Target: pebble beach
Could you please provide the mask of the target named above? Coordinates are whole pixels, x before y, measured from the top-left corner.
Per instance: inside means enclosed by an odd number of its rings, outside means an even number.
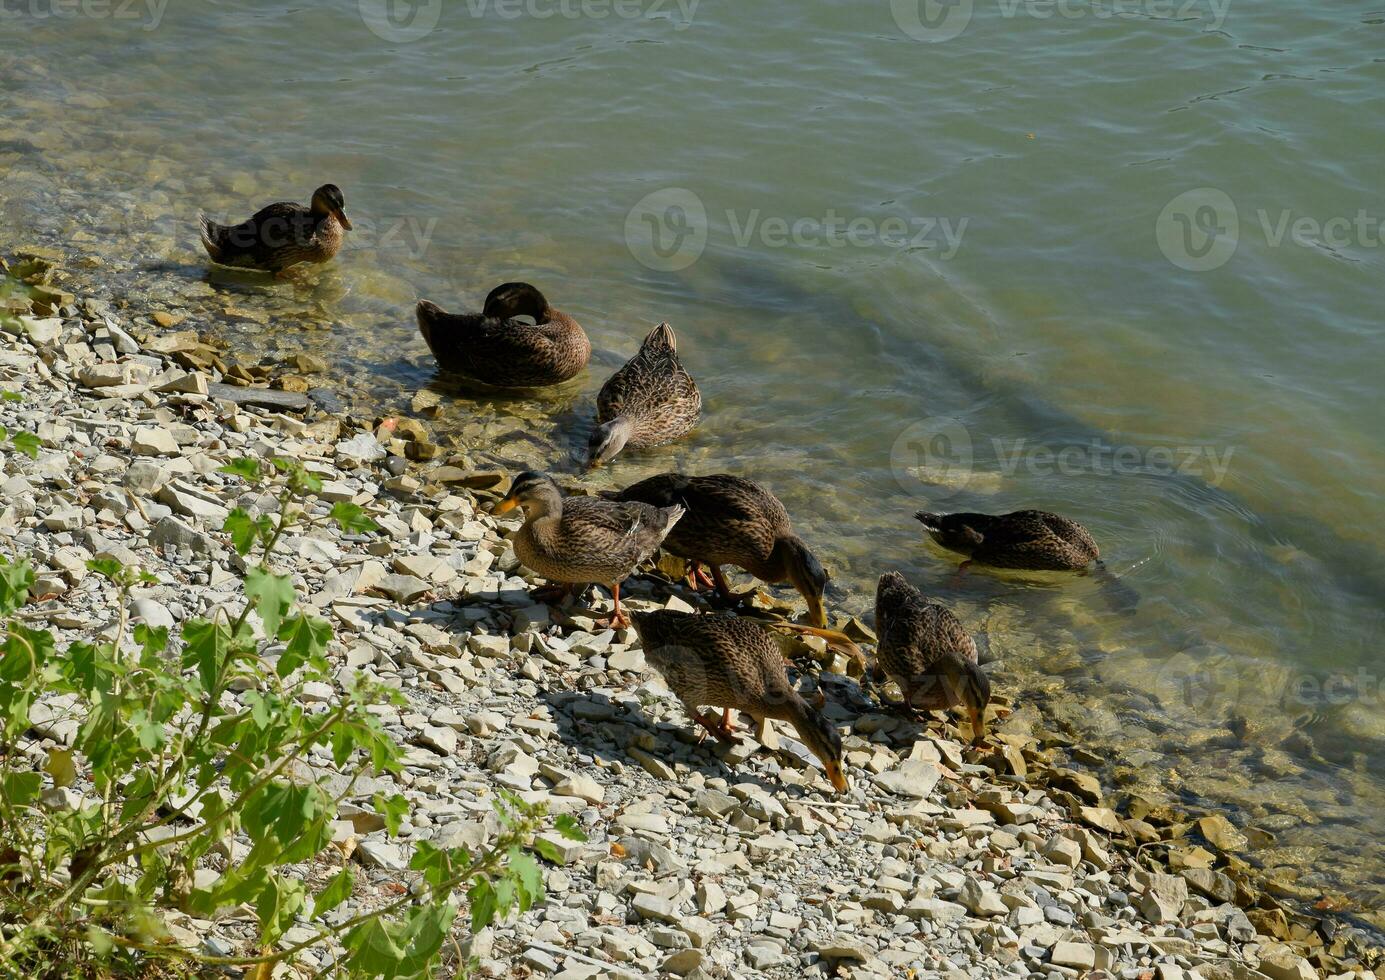
[[[815,640],[793,642],[795,684],[825,698],[825,712],[843,735],[850,791],[835,795],[812,755],[782,726],[735,746],[703,742],[628,630],[599,629],[610,602],[603,592],[559,608],[536,604],[506,536],[519,522],[489,516],[511,475],[440,446],[420,419],[347,416],[311,354],[262,363],[158,310],[77,295],[42,251],[7,256],[35,280],[23,301],[11,296],[0,347],[0,386],[19,397],[0,406],[0,425],[38,436],[39,457],[4,456],[0,551],[31,556],[39,576],[24,616],[75,642],[109,627],[115,592],[85,564],[103,556],[149,570],[158,580],[134,591],[129,617],[158,627],[241,603],[238,559],[221,527],[233,506],[260,511],[271,504],[219,470],[239,456],[298,459],[324,483],[314,508],[346,500],[362,506],[380,530],[352,535],[321,527],[286,539],[279,559],[307,603],[338,630],[331,654],[342,686],[362,674],[399,691],[408,703],[381,719],[408,752],[404,775],[363,780],[348,797],[336,826],[337,856],[364,870],[355,895],[329,915],[349,917],[391,886],[409,887],[408,858],[415,842],[481,845],[497,832],[492,802],[501,788],[577,818],[587,842],[552,838],[562,858],[545,866],[547,902],[466,942],[483,975],[502,977],[1118,977],[1129,980],[1385,977],[1378,937],[1349,916],[1313,904],[1256,873],[1251,835],[1220,816],[1190,816],[1163,802],[1113,794],[1082,763],[1083,749],[1032,725],[1006,725],[1018,708],[997,692],[991,741],[976,748],[944,716],[922,725],[883,711],[863,689],[848,660]],[[244,949],[255,915],[210,922],[175,914],[165,924],[176,941],[224,956]],[[695,609],[701,600],[662,567],[651,567],[622,590],[630,609]],[[21,749],[35,758],[70,741],[79,721],[54,702]],[[403,793],[411,808],[400,836],[391,838],[369,800],[380,791]],[[334,950],[321,947],[300,955],[303,976],[330,971]],[[338,693],[326,685],[305,690],[308,711],[325,711]],[[81,781],[44,797],[52,807],[80,806]],[[332,781],[332,760],[312,757],[302,777]],[[869,655],[869,627],[851,623]],[[312,935],[307,921],[284,944]],[[196,873],[219,874],[214,856]],[[314,881],[333,868],[303,867]]]

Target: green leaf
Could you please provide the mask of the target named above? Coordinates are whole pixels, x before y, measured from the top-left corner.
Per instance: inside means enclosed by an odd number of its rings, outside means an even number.
[[[27,805],[38,799],[43,783],[43,773],[31,771],[18,772],[16,771],[0,772],[0,798],[7,808]]]
[[[33,459],[37,459],[41,442],[35,434],[27,432],[16,432],[10,438],[11,444],[19,451]]]
[[[271,635],[277,634],[285,613],[294,602],[295,594],[291,578],[286,575],[276,575],[262,565],[247,572],[244,581],[245,592],[263,621],[266,634]]]
[[[286,643],[286,647],[277,664],[277,673],[280,678],[286,677],[311,657],[324,654],[333,635],[332,627],[327,621],[304,614],[299,614],[285,619],[277,636]]]
[[[10,390],[0,391],[0,400],[7,402],[23,402],[23,396],[18,392]]]
[[[259,528],[253,518],[241,508],[237,507],[230,512],[223,525],[222,530],[230,535],[233,546],[238,554],[243,556],[250,551],[259,535]]]
[[[352,533],[368,532],[378,530],[378,524],[366,514],[360,506],[353,503],[341,501],[334,504],[329,514],[330,518],[345,532]]]
[[[349,865],[345,867],[314,897],[313,908],[314,917],[319,917],[337,907],[350,896],[354,883],[354,875]]]
[[[562,852],[555,842],[537,836],[533,841],[532,846],[533,850],[546,860],[555,864],[562,865]]]
[[[224,624],[203,619],[195,619],[185,624],[183,631],[184,647],[182,661],[185,668],[196,667],[204,692],[210,692],[215,686],[222,664],[229,655],[232,644],[230,628]]]
[[[377,813],[385,819],[387,832],[391,837],[398,834],[404,818],[408,812],[408,802],[400,793],[387,797],[382,792],[378,792],[372,797]]]
[[[259,482],[262,477],[262,468],[259,460],[252,457],[240,457],[223,466],[218,470],[222,473],[240,477],[250,482]]]
[[[471,930],[474,935],[493,922],[497,912],[497,900],[494,888],[489,880],[482,878],[476,881],[468,891],[471,915]]]
[[[28,600],[28,595],[35,578],[29,559],[25,558],[11,563],[0,556],[0,616],[9,616],[22,607]]]
[[[135,625],[133,632],[136,642],[140,644],[145,657],[157,656],[167,650],[169,638],[168,626],[161,626],[153,628],[142,622]]]
[[[90,559],[86,564],[87,569],[113,582],[118,582],[124,567],[119,561],[113,558],[105,558],[103,559]]]
[[[523,911],[542,900],[544,893],[544,881],[541,868],[531,855],[516,846],[511,848],[508,853],[508,870],[518,884],[520,893],[520,910]]]
[[[564,838],[576,841],[583,842],[587,841],[587,836],[582,830],[576,819],[571,814],[560,814],[555,819],[555,828]]]

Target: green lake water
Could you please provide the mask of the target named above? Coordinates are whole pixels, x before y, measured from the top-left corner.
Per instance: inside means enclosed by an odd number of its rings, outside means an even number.
[[[1060,732],[1092,751],[1117,787],[1173,797],[1270,833],[1252,859],[1310,888],[1343,893],[1376,922],[1385,885],[1385,844],[1371,828],[1385,801],[1385,667],[1377,651],[1385,617],[1385,456],[1381,442],[1385,9],[1378,4],[1149,0],[1096,4],[979,0],[849,3],[581,0],[351,0],[273,7],[237,0],[0,2],[0,246],[61,245],[82,292],[190,313],[188,322],[257,355],[307,348],[330,359],[335,390],[362,410],[405,410],[418,389],[440,385],[411,315],[416,298],[472,309],[498,281],[529,279],[587,328],[597,352],[587,375],[533,401],[445,392],[436,428],[489,460],[547,467],[574,481],[598,386],[654,323],[668,318],[705,397],[705,421],[690,440],[591,476],[599,488],[668,468],[745,473],[772,486],[832,572],[831,608],[865,615],[879,571],[898,567],[985,637],[1017,725]],[[956,561],[922,541],[914,509],[1009,509],[1056,509],[1088,524],[1139,603],[1119,602],[1094,579],[976,574],[951,582]],[[341,185],[356,230],[334,264],[279,283],[209,273],[192,225],[197,209],[237,221],[270,200],[305,200],[324,181]]]

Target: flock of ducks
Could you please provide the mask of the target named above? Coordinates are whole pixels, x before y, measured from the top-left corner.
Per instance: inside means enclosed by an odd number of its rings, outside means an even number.
[[[493,514],[521,509],[525,520],[512,539],[518,561],[551,582],[533,595],[550,604],[599,583],[613,594],[612,627],[634,625],[646,654],[695,722],[718,740],[738,742],[730,712],[740,711],[762,727],[769,718],[787,722],[821,763],[835,790],[846,791],[841,738],[833,724],[790,683],[774,627],[820,636],[866,660],[844,634],[829,629],[823,599],[829,575],[794,529],[784,505],[764,486],[738,476],[665,473],[598,496],[564,497],[551,476],[527,471],[515,478]],[[479,313],[451,314],[425,299],[417,304],[418,328],[441,369],[490,386],[531,389],[563,383],[586,368],[592,348],[582,327],[529,283],[510,282],[490,290]],[[991,685],[979,665],[976,644],[950,609],[929,600],[896,571],[879,578],[875,602],[876,656],[871,677],[895,681],[904,699],[890,706],[914,716],[961,706],[968,713],[974,741],[983,740]],[[621,451],[646,449],[676,440],[695,428],[702,409],[701,393],[678,359],[675,334],[666,322],[647,334],[638,352],[601,387],[587,453],[588,468],[610,463]],[[973,563],[1001,568],[1072,571],[1100,563],[1099,548],[1084,527],[1069,519],[1040,510],[999,514],[918,512],[915,516],[938,545],[965,556],[958,573]],[[328,261],[351,228],[340,189],[326,184],[313,194],[310,205],[274,203],[238,225],[223,226],[199,215],[203,243],[213,262],[281,274],[298,263]],[[687,579],[693,589],[712,588],[718,605],[739,606],[751,593],[733,594],[722,569],[730,564],[767,583],[788,583],[804,597],[810,624],[765,623],[743,616],[661,610],[627,616],[620,602],[620,584],[661,548],[690,562]],[[719,719],[703,713],[708,706],[723,708]]]

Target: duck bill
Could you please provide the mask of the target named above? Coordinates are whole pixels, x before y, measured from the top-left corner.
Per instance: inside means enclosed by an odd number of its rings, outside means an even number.
[[[974,709],[969,709],[971,725],[973,733],[972,743],[978,745],[984,742],[987,732],[983,711]]]
[[[839,793],[844,793],[848,791],[849,785],[839,762],[833,762],[825,763],[826,774],[835,791]]]
[[[514,509],[518,504],[517,499],[507,496],[500,501],[492,510],[492,515],[502,515],[507,513]]]
[[[809,616],[809,620],[812,625],[820,629],[825,629],[828,625],[827,615],[821,597],[811,594],[805,597]]]
[[[346,216],[343,210],[339,209],[334,209],[333,214],[346,231],[354,230],[352,224]]]

